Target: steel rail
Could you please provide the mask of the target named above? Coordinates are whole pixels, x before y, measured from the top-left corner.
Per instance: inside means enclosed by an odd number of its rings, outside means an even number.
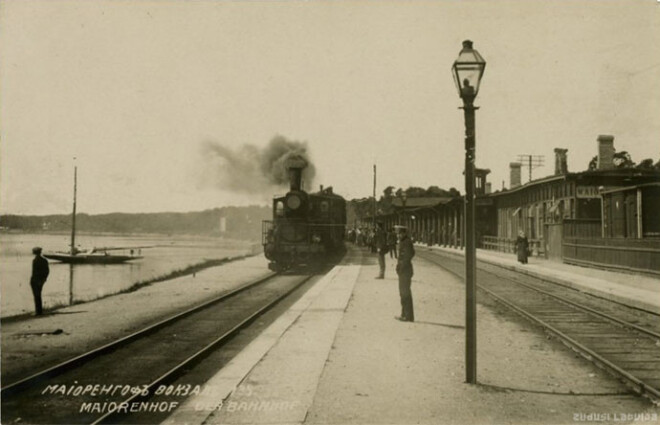
[[[125,405],[129,405],[134,402],[148,400],[153,394],[153,389],[174,379],[181,375],[182,371],[202,359],[213,350],[217,347],[225,343],[241,330],[250,324],[257,318],[269,310],[300,287],[315,275],[307,275],[289,289],[256,311],[219,337],[160,376],[150,383],[140,392],[134,394],[123,401],[117,403],[117,408],[96,419],[91,425],[96,425],[106,423],[115,423],[117,417],[131,415],[129,411],[123,412],[119,412],[119,406]],[[108,422],[112,419],[116,419],[112,422]]]
[[[559,295],[554,294],[545,290],[526,283],[522,282],[517,279],[500,274],[494,271],[481,269],[482,271],[491,274],[500,278],[525,287],[561,301],[565,303],[576,307],[598,316],[636,330],[647,335],[660,339],[660,334],[654,331],[616,317],[612,315],[598,311],[592,308]],[[628,306],[620,302],[598,297],[595,297],[613,303],[626,306],[632,309],[642,311],[648,314],[652,314],[657,316],[657,314],[631,306]],[[554,282],[533,276],[527,275],[531,278],[554,284]],[[560,286],[577,292],[579,291],[569,286],[559,285]],[[587,295],[594,296],[592,295],[587,293]]]
[[[606,297],[591,293],[584,293],[591,297],[601,299],[611,303],[620,305],[626,307],[627,309],[640,311],[644,313],[656,316],[660,316],[660,313],[641,306],[631,305],[613,298],[606,298]],[[565,287],[574,291],[579,291],[570,285],[559,281],[555,281],[524,271],[520,271],[520,273],[541,281],[549,283],[555,286]],[[436,254],[432,249],[429,249],[421,252],[433,252],[433,255],[456,259],[463,258],[462,254],[441,252],[440,254]],[[483,264],[494,267],[517,271],[515,270],[488,260],[477,260]],[[585,264],[599,267],[598,263],[584,262]],[[577,262],[565,261],[568,264],[584,265]],[[624,271],[634,272],[640,270],[625,268]],[[601,266],[600,269],[604,269]]]
[[[271,272],[246,284],[226,292],[215,298],[196,306],[155,323],[133,333],[104,345],[96,348],[17,381],[9,384],[2,388],[0,394],[2,398],[6,398],[30,388],[43,381],[61,374],[78,367],[89,361],[122,347],[129,343],[156,331],[166,326],[224,300],[232,297],[244,291],[267,281],[279,274],[275,272]]]
[[[553,294],[545,290],[535,287],[534,286],[520,281],[514,278],[512,278],[490,271],[484,271],[498,277],[512,282],[556,299],[560,301],[586,311],[590,313],[638,331],[659,339],[660,341],[660,334],[654,331],[632,323],[609,314],[598,311],[590,307],[568,299],[559,295]]]
[[[626,380],[632,387],[634,391],[656,403],[660,400],[660,390],[659,390],[648,384],[606,359],[553,326],[535,316],[531,313],[507,300],[481,285],[477,283],[477,287],[487,293],[500,302],[509,308],[554,334],[567,346],[577,352],[588,360],[593,362],[605,369]],[[439,266],[456,276],[464,280],[463,276],[438,262],[423,256],[422,258]],[[536,288],[531,288],[538,291]]]
[[[654,401],[660,400],[660,391],[634,376],[567,335],[551,325],[535,316],[531,313],[507,300],[488,289],[478,284],[478,287],[496,299],[503,304],[549,331],[559,337],[562,342],[587,359],[598,364],[634,384],[632,388],[641,395],[654,397]]]

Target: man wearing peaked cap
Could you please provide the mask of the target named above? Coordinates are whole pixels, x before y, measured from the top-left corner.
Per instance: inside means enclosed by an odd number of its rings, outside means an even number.
[[[32,263],[32,273],[30,283],[34,299],[35,307],[35,312],[37,316],[42,315],[42,299],[41,295],[43,287],[49,274],[49,267],[48,262],[45,258],[41,256],[42,248],[40,247],[35,247],[31,250],[35,256]]]
[[[414,322],[414,313],[411,287],[413,272],[412,259],[415,254],[414,248],[405,226],[398,225],[394,226],[397,232],[399,241],[398,258],[396,268],[399,280],[399,288],[402,310],[401,315],[395,317],[397,320],[410,322]]]

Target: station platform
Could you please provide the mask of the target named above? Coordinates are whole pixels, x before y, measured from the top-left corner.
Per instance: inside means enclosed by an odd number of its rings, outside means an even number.
[[[400,313],[397,276],[394,271],[394,261],[388,258],[385,280],[377,280],[376,256],[361,248],[351,247],[348,258],[312,287],[283,315],[275,321],[221,370],[206,382],[200,394],[186,399],[164,423],[171,425],[190,424],[537,424],[559,424],[592,421],[597,413],[600,423],[621,423],[621,414],[641,415],[658,421],[658,410],[645,400],[633,395],[625,386],[518,317],[488,305],[478,304],[478,385],[465,384],[464,347],[465,284],[455,276],[420,258],[414,258],[413,292],[416,323],[400,322],[393,318]]]
[[[501,267],[585,292],[603,298],[653,313],[660,314],[660,279],[650,276],[577,266],[530,256],[527,264],[523,265],[517,261],[516,255],[486,250],[477,249],[477,261]],[[464,251],[460,249],[418,244],[416,249],[427,249],[449,255],[464,256]]]

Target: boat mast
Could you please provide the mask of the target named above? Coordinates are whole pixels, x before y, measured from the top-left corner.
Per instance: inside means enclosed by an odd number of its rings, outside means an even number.
[[[73,204],[72,222],[71,243],[71,255],[75,255],[77,251],[75,247],[75,238],[76,216],[76,199],[77,193],[76,195],[77,189],[77,165],[74,168],[74,181]]]

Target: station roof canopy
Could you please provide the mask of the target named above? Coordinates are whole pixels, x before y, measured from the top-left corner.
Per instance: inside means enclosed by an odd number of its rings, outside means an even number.
[[[660,182],[654,182],[650,183],[642,184],[631,186],[627,186],[609,189],[600,191],[601,194],[609,194],[617,192],[627,191],[640,188],[653,187],[660,187]]]
[[[431,208],[436,206],[448,204],[453,200],[460,198],[448,197],[413,197],[411,198],[407,198],[405,205],[406,209],[410,209]],[[392,201],[392,205],[396,208],[403,209],[403,204],[402,199],[398,198],[394,198]]]
[[[648,183],[660,182],[660,171],[656,170],[649,170],[633,168],[624,168],[620,169],[590,170],[574,173],[570,173],[558,175],[552,175],[534,180],[519,186],[501,191],[494,192],[489,195],[494,197],[505,196],[515,193],[521,192],[533,187],[556,181],[575,181],[578,185],[630,186]]]

